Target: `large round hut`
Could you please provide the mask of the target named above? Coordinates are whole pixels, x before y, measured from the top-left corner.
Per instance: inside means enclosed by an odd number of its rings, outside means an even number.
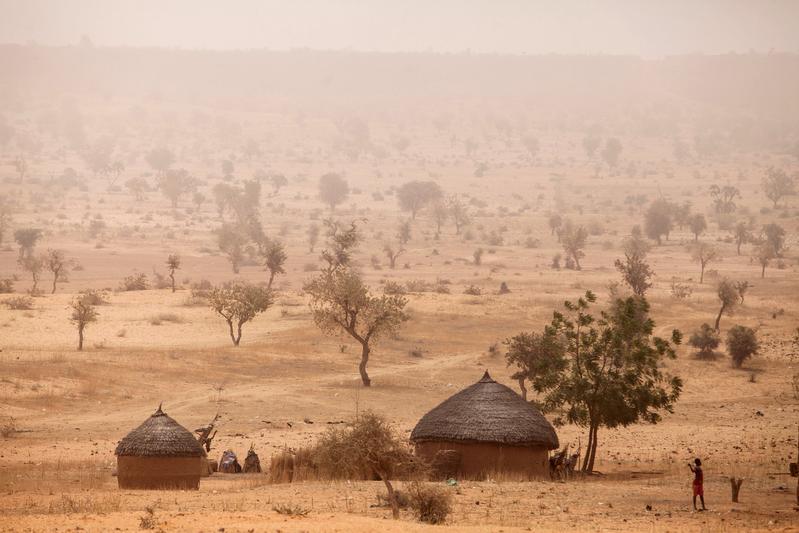
[[[548,451],[559,447],[558,438],[553,427],[536,408],[511,389],[493,380],[486,370],[482,379],[446,400],[423,416],[412,432],[411,437],[417,455],[434,464],[443,457],[455,458],[455,464],[450,464],[448,468],[452,473],[465,478],[477,479],[500,473],[530,478],[548,476]]]
[[[120,488],[135,489],[198,489],[204,466],[205,458],[201,445],[189,431],[163,412],[159,405],[159,409],[143,423],[123,438],[116,447],[118,484]]]

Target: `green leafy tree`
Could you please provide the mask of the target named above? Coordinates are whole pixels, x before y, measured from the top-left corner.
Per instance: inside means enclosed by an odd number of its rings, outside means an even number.
[[[408,300],[400,295],[373,296],[359,275],[346,267],[339,267],[324,271],[316,278],[306,284],[304,290],[310,297],[310,306],[315,323],[324,332],[328,334],[346,333],[361,345],[361,358],[359,370],[363,385],[368,387],[372,384],[367,372],[367,367],[373,343],[381,337],[395,334],[408,317],[404,310]]]
[[[557,378],[559,372],[565,368],[564,347],[557,336],[545,333],[541,334],[533,333],[521,333],[503,342],[507,346],[506,359],[507,366],[514,367],[515,371],[511,377],[518,381],[522,398],[528,400],[528,393],[527,382],[532,383],[537,393],[555,385],[551,380]]]
[[[270,289],[243,282],[236,282],[213,288],[208,295],[208,300],[211,308],[228,323],[230,337],[234,346],[239,346],[242,334],[243,325],[251,321],[259,314],[264,312],[273,305],[274,301],[273,293]]]
[[[739,301],[739,294],[734,282],[727,279],[722,279],[717,286],[717,294],[720,304],[720,308],[716,318],[714,328],[716,332],[720,331],[720,321],[723,314],[732,314]]]
[[[78,331],[78,344],[77,348],[80,352],[83,348],[84,340],[84,333],[85,329],[89,324],[97,321],[98,314],[95,308],[84,295],[73,300],[70,305],[72,312],[69,320],[75,325]]]
[[[279,274],[285,274],[285,263],[288,257],[283,243],[277,240],[270,239],[263,245],[262,245],[259,252],[263,259],[265,268],[270,273],[267,285],[271,289],[274,278]]]
[[[740,325],[735,325],[728,332],[726,340],[727,349],[729,353],[735,368],[740,368],[744,361],[752,357],[759,349],[759,345],[755,331],[751,328]]]
[[[779,201],[785,196],[796,194],[795,181],[793,177],[788,175],[785,170],[772,167],[767,170],[766,175],[763,179],[762,184],[765,195],[773,202],[773,206],[776,210]]]
[[[682,382],[678,377],[666,375],[662,369],[664,359],[677,357],[672,344],[680,344],[681,335],[677,330],[673,330],[671,342],[652,335],[654,323],[649,317],[649,306],[644,298],[633,297],[616,300],[608,310],[595,317],[589,311],[596,297],[589,291],[575,302],[565,301],[565,312],[554,311],[553,321],[545,329],[543,335],[557,339],[563,346],[562,356],[554,355],[531,379],[532,387],[543,395],[541,405],[548,411],[561,410],[563,414],[555,423],[569,422],[588,428],[588,448],[581,469],[587,472],[593,471],[598,443],[598,434],[600,427],[610,428],[623,427],[640,422],[656,423],[661,420],[660,411],[671,412],[682,390]]]
[[[623,280],[631,289],[636,296],[644,296],[646,292],[652,285],[651,280],[653,273],[646,259],[646,257],[649,247],[648,243],[638,235],[634,234],[624,242],[624,260],[616,259],[614,265],[621,275]]]
[[[720,344],[720,338],[717,332],[707,323],[703,323],[699,330],[692,334],[688,342],[691,346],[697,349],[699,357],[706,358],[712,356],[713,352]]]

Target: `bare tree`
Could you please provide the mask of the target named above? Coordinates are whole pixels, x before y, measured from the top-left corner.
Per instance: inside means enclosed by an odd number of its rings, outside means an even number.
[[[242,328],[244,324],[253,320],[258,314],[262,313],[274,304],[273,292],[269,289],[242,282],[237,282],[213,288],[208,295],[208,300],[211,308],[226,321],[229,327],[229,333],[234,346],[239,346],[242,334]]]
[[[179,255],[175,253],[171,253],[168,257],[166,261],[166,265],[169,272],[169,276],[171,284],[171,289],[173,293],[176,292],[176,287],[175,272],[181,268],[181,259]]]
[[[44,259],[44,263],[46,267],[53,275],[52,289],[51,294],[56,293],[57,283],[60,282],[64,282],[68,281],[67,270],[74,262],[66,258],[64,252],[60,250],[48,249]]]
[[[88,300],[84,295],[73,300],[70,305],[72,311],[70,321],[77,326],[78,334],[78,344],[77,348],[80,352],[83,348],[84,338],[84,330],[89,324],[97,321],[98,314],[94,306]]]
[[[700,264],[700,284],[703,283],[705,269],[708,264],[715,261],[720,257],[719,250],[712,244],[702,242],[698,242],[693,246],[691,251],[693,260]]]
[[[404,311],[408,299],[398,295],[373,296],[359,275],[348,268],[341,267],[324,271],[316,278],[306,284],[304,290],[310,297],[310,307],[316,324],[324,332],[330,334],[345,332],[361,345],[361,358],[359,370],[363,385],[368,387],[372,384],[366,370],[373,343],[380,337],[395,334],[408,318]]]

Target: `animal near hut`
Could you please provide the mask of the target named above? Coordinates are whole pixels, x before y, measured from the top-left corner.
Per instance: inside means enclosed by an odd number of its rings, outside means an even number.
[[[545,477],[549,475],[548,456],[550,450],[558,448],[559,442],[554,428],[538,410],[508,387],[493,380],[487,370],[481,380],[449,398],[423,416],[410,435],[416,454],[436,466],[445,456],[450,463],[447,469],[451,474],[470,479],[480,479],[499,473],[515,475],[525,478]]]
[[[189,431],[165,413],[159,405],[159,409],[143,423],[124,437],[116,447],[118,484],[120,488],[134,489],[199,489],[200,478],[205,466],[205,454],[200,444]]]

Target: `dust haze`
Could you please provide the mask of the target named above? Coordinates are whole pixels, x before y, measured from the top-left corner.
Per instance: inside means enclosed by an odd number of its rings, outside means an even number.
[[[119,1],[0,1],[0,513],[3,531],[108,530],[217,531],[792,531],[797,528],[799,432],[799,203],[799,3],[785,1],[609,2]]]

